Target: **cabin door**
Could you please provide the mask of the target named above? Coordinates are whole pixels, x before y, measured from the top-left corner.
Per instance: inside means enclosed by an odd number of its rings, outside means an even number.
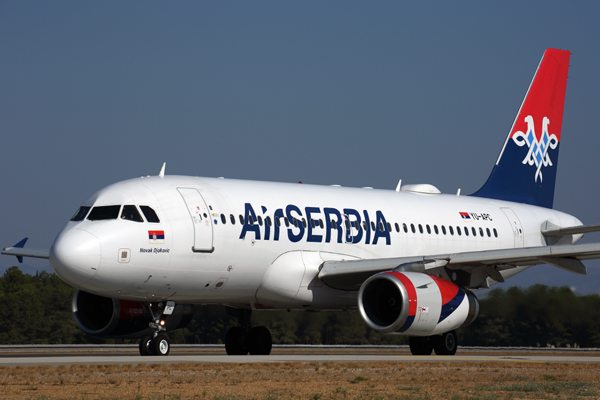
[[[192,249],[195,252],[211,252],[214,250],[213,245],[213,227],[210,212],[203,198],[198,191],[198,190],[190,188],[178,188],[177,190],[179,191],[186,205],[190,215],[193,226],[194,238],[194,243]]]

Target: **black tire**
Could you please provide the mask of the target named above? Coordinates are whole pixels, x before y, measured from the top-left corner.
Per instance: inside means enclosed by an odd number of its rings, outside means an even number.
[[[151,344],[152,340],[152,336],[148,335],[141,338],[139,345],[139,352],[141,356],[145,356],[152,355],[152,350]]]
[[[246,335],[244,329],[241,327],[233,327],[227,332],[225,344],[226,351],[228,355],[248,355],[248,347],[246,341]]]
[[[248,336],[248,348],[250,355],[269,355],[271,351],[272,347],[272,338],[269,330],[266,327],[260,326],[251,329]]]
[[[440,335],[432,337],[434,338],[433,344],[436,355],[455,355],[457,348],[457,336],[455,330]]]
[[[152,341],[150,346],[152,349],[152,355],[165,356],[169,354],[170,350],[170,344],[167,337],[163,334],[159,334],[159,335],[155,337]]]
[[[431,342],[430,337],[409,337],[409,347],[412,355],[419,356],[426,356],[431,355],[433,350],[433,346]]]

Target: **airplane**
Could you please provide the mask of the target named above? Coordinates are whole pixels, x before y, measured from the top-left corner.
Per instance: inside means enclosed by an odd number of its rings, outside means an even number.
[[[256,310],[359,310],[362,319],[372,329],[383,334],[406,335],[413,355],[455,355],[458,345],[456,329],[476,320],[480,307],[474,292],[505,280],[536,264],[549,264],[577,274],[587,273],[583,260],[600,258],[600,243],[574,244],[586,233],[600,231],[600,225],[584,225],[575,216],[552,210],[570,51],[546,49],[486,184],[472,195],[443,194],[431,184],[398,185],[392,190],[165,175],[165,163],[158,175],[127,180],[105,187],[85,201],[58,235],[49,249],[26,249],[24,239],[1,254],[48,259],[57,276],[77,289],[71,302],[76,323],[85,333],[102,338],[139,338],[140,355],[168,355],[171,347],[165,332],[184,327],[191,321],[194,304],[221,304],[240,324],[227,332],[225,344],[227,355],[269,355],[273,344],[268,328],[251,326],[251,313]]]

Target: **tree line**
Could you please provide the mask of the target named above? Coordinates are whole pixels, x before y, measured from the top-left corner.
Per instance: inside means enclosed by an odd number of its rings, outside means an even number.
[[[460,345],[471,346],[557,346],[600,347],[600,298],[599,294],[577,295],[567,287],[550,287],[538,284],[527,288],[512,287],[507,289],[495,288],[480,298],[480,313],[474,323],[458,330]],[[96,343],[137,343],[133,340],[99,339],[86,334],[77,327],[71,313],[71,301],[75,289],[62,281],[57,275],[43,271],[34,275],[24,274],[16,267],[10,267],[0,279],[0,344],[73,344]],[[254,311],[252,317],[252,324],[266,326],[271,332],[275,344],[387,344],[394,345],[407,343],[407,337],[380,334],[367,327],[357,312],[312,312]],[[227,330],[237,324],[237,319],[227,315],[223,306],[195,306],[194,318],[188,327],[168,333],[172,343],[223,343]]]

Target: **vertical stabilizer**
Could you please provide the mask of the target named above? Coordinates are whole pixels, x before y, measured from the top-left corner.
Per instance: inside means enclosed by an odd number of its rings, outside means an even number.
[[[552,208],[557,167],[570,52],[556,49],[547,49],[544,54],[491,174],[486,182],[473,196],[518,202]]]

